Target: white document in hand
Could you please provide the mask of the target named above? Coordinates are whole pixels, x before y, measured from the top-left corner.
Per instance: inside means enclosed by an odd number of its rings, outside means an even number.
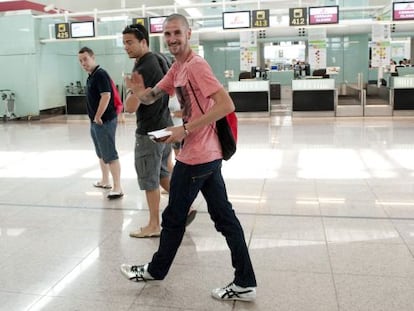
[[[159,130],[153,131],[146,133],[149,135],[150,139],[154,139],[154,140],[167,137],[171,135],[173,133],[170,131],[165,129],[161,129]]]

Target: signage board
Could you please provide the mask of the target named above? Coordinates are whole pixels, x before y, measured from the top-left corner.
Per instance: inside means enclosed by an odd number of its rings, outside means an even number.
[[[270,12],[267,8],[266,10],[253,10],[252,13],[252,27],[255,28],[259,28],[268,27],[270,26],[269,22],[269,18]]]
[[[393,2],[393,21],[395,21],[414,20],[414,2]]]
[[[290,8],[289,11],[289,25],[292,26],[303,26],[307,25],[307,8]]]
[[[339,23],[339,6],[325,6],[323,7],[309,7],[309,25],[330,24],[335,24]]]
[[[55,24],[55,38],[58,39],[69,39],[70,37],[70,30],[69,23],[57,23],[59,24]]]
[[[235,11],[231,12],[224,12],[222,13],[223,25],[223,29],[231,29],[250,28],[251,26],[251,12],[249,11]]]
[[[71,38],[77,38],[94,37],[95,35],[94,21],[87,21],[83,22],[71,22],[70,27]]]

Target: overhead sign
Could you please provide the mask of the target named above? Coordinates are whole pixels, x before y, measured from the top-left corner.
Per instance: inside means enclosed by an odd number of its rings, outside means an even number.
[[[69,39],[70,37],[69,23],[57,23],[59,24],[55,24],[55,38],[58,39]]]
[[[132,20],[132,24],[139,24],[143,25],[147,30],[148,28],[148,21],[146,17],[142,17],[138,18],[133,18]]]
[[[157,16],[155,17],[149,17],[149,27],[150,33],[162,33],[163,31],[163,25],[165,20],[167,16]]]
[[[323,7],[310,7],[309,10],[309,25],[330,24],[335,24],[339,23],[339,6],[327,6]]]
[[[82,38],[93,37],[95,36],[95,32],[94,21],[85,21],[83,22],[71,22],[70,26],[71,30],[70,32],[72,38]]]
[[[255,28],[269,27],[269,10],[267,9],[265,10],[253,10],[252,13],[252,27]]]
[[[289,20],[290,26],[303,26],[307,25],[307,8],[290,8],[289,11]]]
[[[224,29],[233,29],[246,28],[250,28],[251,26],[251,11],[234,11],[232,12],[222,12],[223,28]]]
[[[394,21],[405,20],[414,20],[414,2],[393,2],[393,19]]]

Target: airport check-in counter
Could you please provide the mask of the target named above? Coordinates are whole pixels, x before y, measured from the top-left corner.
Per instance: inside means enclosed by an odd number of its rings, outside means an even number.
[[[335,112],[338,99],[338,95],[335,86],[335,79],[321,79],[304,79],[292,80],[292,116],[335,116]]]
[[[270,89],[268,80],[253,80],[245,79],[247,80],[235,81],[229,81],[228,86],[229,95],[232,99],[234,103],[236,112],[261,113],[270,114]]]
[[[404,76],[400,77],[394,77],[391,79],[390,94],[390,100],[392,104],[393,110],[393,115],[399,116],[410,115],[410,116],[414,115],[414,100],[413,102],[414,94],[414,76]]]
[[[69,114],[87,114],[87,100],[86,95],[82,94],[67,94],[66,97],[66,113]]]

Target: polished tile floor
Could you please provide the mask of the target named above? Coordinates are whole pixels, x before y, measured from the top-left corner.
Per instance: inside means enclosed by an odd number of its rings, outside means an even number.
[[[145,224],[148,213],[143,193],[138,190],[133,163],[134,123],[131,116],[119,127],[117,136],[122,168],[124,199],[109,202],[105,196],[106,191],[93,188],[92,183],[100,176],[85,120],[60,116],[33,122],[11,121],[0,124],[0,311],[27,310],[108,310],[112,311],[135,310],[190,310],[371,311],[413,311],[414,304],[414,118],[309,118],[293,119],[289,116],[240,118],[238,151],[234,158],[222,165],[230,198],[243,225],[258,280],[257,300],[253,303],[215,301],[210,296],[210,290],[232,280],[232,271],[228,249],[222,236],[215,232],[202,197],[195,200],[199,213],[187,231],[169,275],[163,282],[142,284],[128,282],[119,272],[120,263],[146,263],[157,248],[158,239],[141,240],[130,238],[127,233]],[[164,207],[168,198],[164,196],[161,201]]]

